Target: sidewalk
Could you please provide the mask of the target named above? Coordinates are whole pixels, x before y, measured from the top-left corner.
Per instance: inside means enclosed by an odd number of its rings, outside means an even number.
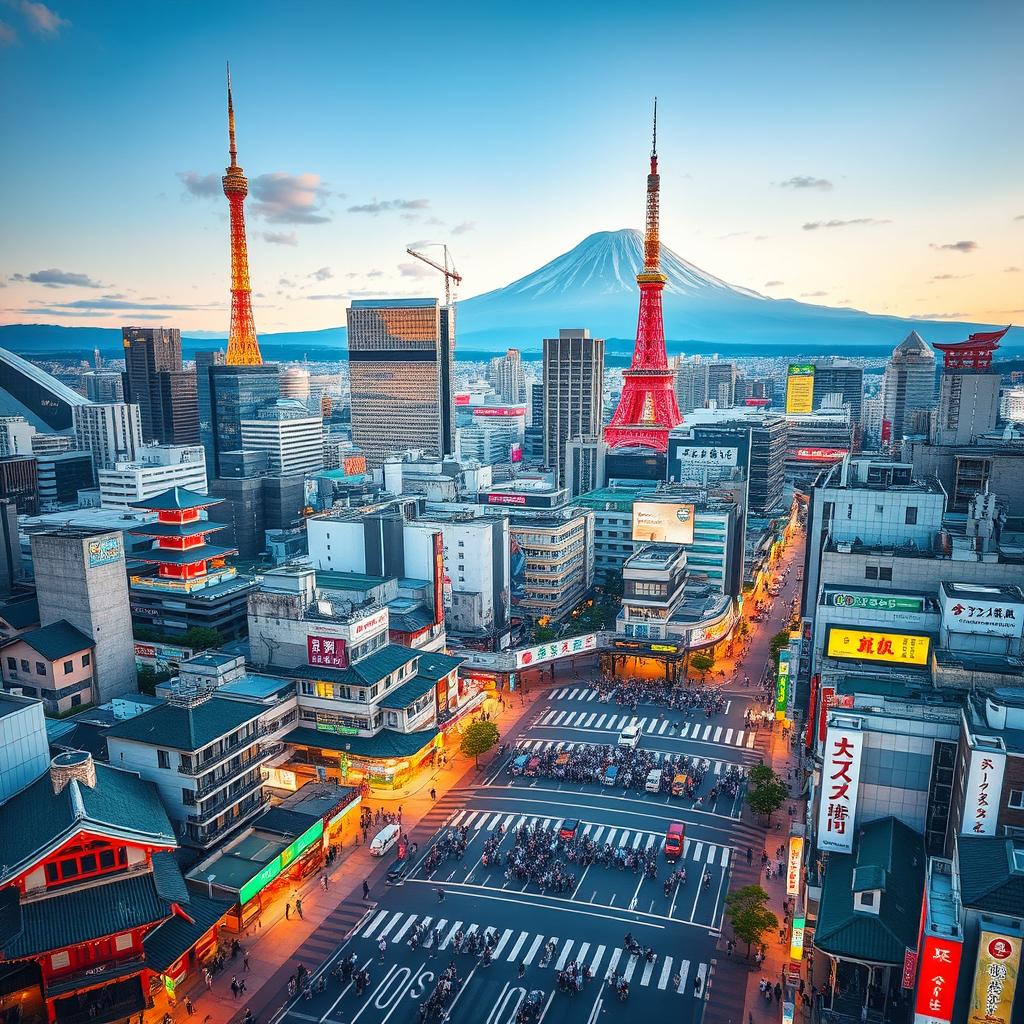
[[[286,920],[282,899],[266,909],[254,925],[238,937],[245,955],[228,961],[207,990],[202,975],[188,978],[178,989],[174,1008],[162,987],[153,995],[153,1006],[142,1015],[139,1024],[159,1024],[167,1013],[176,1021],[190,1020],[185,1005],[186,993],[193,1003],[195,1024],[227,1024],[250,1008],[259,1024],[267,1024],[276,1000],[300,960],[314,973],[343,936],[374,904],[374,893],[383,888],[382,868],[390,860],[371,857],[367,843],[343,847],[327,874],[328,890],[322,889],[321,872],[307,878],[291,895],[292,912]],[[417,829],[435,805],[429,794],[433,787],[439,798],[451,790],[472,784],[484,771],[477,771],[473,760],[455,752],[446,765],[425,774],[406,790],[378,794],[373,792],[364,801],[369,807],[397,813],[400,807],[403,827],[413,840],[423,845],[430,835],[416,835]],[[524,695],[521,705],[518,695],[505,695],[506,709],[492,714],[503,737],[515,729],[532,711],[537,696],[548,688],[534,688]],[[246,991],[235,999],[230,985],[233,977],[245,982]],[[370,901],[362,900],[362,880],[370,880]],[[300,920],[294,910],[295,898],[301,896],[303,916]],[[296,956],[311,946],[316,947],[312,957]],[[375,881],[372,877],[376,871],[382,877]],[[228,942],[234,936],[223,933]]]

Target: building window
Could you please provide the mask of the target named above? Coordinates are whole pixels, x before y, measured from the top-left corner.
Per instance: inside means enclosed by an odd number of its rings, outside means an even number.
[[[36,662],[35,665],[36,672],[38,675],[45,676],[46,674],[46,668],[44,662]]]
[[[1020,810],[1024,808],[1024,790],[1017,790],[1011,789],[1009,793],[1008,804],[1008,808]]]
[[[91,663],[91,653],[85,653],[82,658],[82,667],[88,667]]]
[[[20,664],[22,672],[28,673],[31,671],[29,662],[25,659],[20,659]]]
[[[63,671],[65,675],[72,673],[74,668],[73,660],[68,660],[63,663]]]
[[[916,525],[918,520],[918,511],[917,507],[907,507],[905,511],[905,524],[910,525]]]
[[[158,763],[158,767],[164,769],[170,769],[170,760],[168,751],[160,749],[157,750]]]
[[[124,846],[114,847],[104,842],[92,842],[84,845],[70,847],[62,853],[60,859],[46,864],[45,870],[47,881],[50,886],[59,885],[127,866],[127,852]]]
[[[195,791],[191,789],[183,787],[182,790],[182,803],[185,805],[195,805],[196,802]]]
[[[7,659],[8,669],[15,671],[17,670],[17,660],[12,657],[8,657]]]
[[[865,566],[865,578],[871,580],[878,580],[878,566],[870,566]]]
[[[879,567],[878,572],[878,577],[880,581],[892,581],[892,567]]]

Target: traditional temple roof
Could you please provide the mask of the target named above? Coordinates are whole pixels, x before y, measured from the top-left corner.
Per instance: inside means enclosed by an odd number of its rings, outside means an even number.
[[[203,519],[184,523],[165,523],[155,522],[142,524],[129,531],[134,535],[158,538],[169,537],[188,537],[206,534],[226,529],[226,524]]]
[[[134,503],[130,503],[129,507],[137,508],[152,511],[175,511],[209,507],[221,503],[223,499],[215,496],[200,494],[183,487],[175,486],[160,494]]]
[[[998,347],[1000,341],[1009,330],[1011,325],[1001,330],[993,332],[977,332],[969,336],[966,341],[955,343],[935,343],[934,347],[944,353],[944,368],[948,370],[968,370],[981,371],[990,369],[993,354]]]
[[[204,543],[190,548],[182,549],[163,548],[159,547],[134,553],[133,557],[141,562],[159,563],[171,565],[187,565],[211,559],[224,557],[235,552],[236,548],[216,546]]]

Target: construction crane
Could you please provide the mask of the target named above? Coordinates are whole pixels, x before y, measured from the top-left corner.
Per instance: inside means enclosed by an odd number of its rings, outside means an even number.
[[[449,251],[447,245],[442,243],[430,243],[442,245],[444,252],[444,261],[443,265],[435,261],[424,254],[410,248],[406,250],[409,255],[423,262],[443,274],[445,278],[445,303],[454,313],[457,285],[461,283],[462,278],[455,268],[454,263],[450,258]]]

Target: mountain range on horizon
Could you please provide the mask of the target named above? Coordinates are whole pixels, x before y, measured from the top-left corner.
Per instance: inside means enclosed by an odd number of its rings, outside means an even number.
[[[913,319],[772,298],[712,276],[662,244],[661,265],[667,279],[663,295],[665,333],[670,351],[713,349],[740,354],[786,355],[817,351],[856,350],[890,351],[913,329],[930,342],[960,341],[972,332],[1006,325]],[[503,287],[462,300],[458,305],[457,334],[459,349],[483,353],[517,346],[525,354],[540,351],[544,337],[556,336],[560,327],[585,327],[593,336],[607,338],[609,352],[629,353],[636,330],[638,291],[635,276],[643,262],[643,235],[634,229],[594,232],[571,249],[531,273]],[[0,325],[0,345],[23,355],[60,351],[122,348],[119,328]],[[260,334],[260,343],[277,352],[341,349],[347,344],[344,326],[320,330]],[[184,332],[189,352],[226,336],[226,332]],[[1015,328],[1004,338],[1004,347],[1024,346],[1024,329]]]

